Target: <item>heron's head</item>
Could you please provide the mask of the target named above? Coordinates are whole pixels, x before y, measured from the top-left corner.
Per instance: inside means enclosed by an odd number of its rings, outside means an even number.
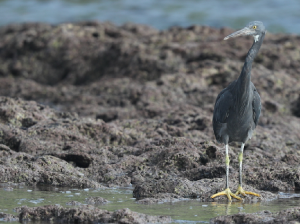
[[[235,32],[225,37],[224,40],[228,40],[227,39],[239,36],[243,36],[252,35],[254,38],[255,43],[257,41],[258,41],[262,34],[266,32],[266,30],[262,22],[258,21],[252,21],[254,22],[250,22],[247,26],[242,29]]]

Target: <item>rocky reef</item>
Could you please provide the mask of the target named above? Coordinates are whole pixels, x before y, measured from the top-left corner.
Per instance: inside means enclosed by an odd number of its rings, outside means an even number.
[[[118,210],[111,212],[89,205],[83,205],[79,207],[73,208],[63,208],[62,206],[54,205],[47,206],[43,206],[30,208],[24,207],[16,208],[20,211],[19,220],[22,223],[30,221],[45,221],[57,223],[114,223],[131,224],[154,223],[171,223],[171,218],[167,216],[152,216],[139,213],[131,211],[127,208]]]
[[[54,25],[36,23],[11,25],[0,28],[0,182],[24,182],[28,185],[50,184],[48,185],[97,188],[134,185],[134,196],[142,203],[153,203],[184,198],[199,198],[203,201],[211,201],[210,196],[224,187],[225,163],[223,146],[215,142],[211,122],[214,102],[219,92],[239,75],[246,54],[252,43],[252,38],[245,38],[223,41],[224,36],[233,31],[227,28],[217,29],[201,26],[193,26],[185,28],[175,27],[162,31],[142,25],[128,24],[119,27],[109,23],[89,22]],[[248,196],[243,200],[271,200],[278,197],[273,191],[300,190],[300,54],[300,36],[267,33],[262,47],[253,65],[252,80],[261,96],[262,102],[262,114],[254,136],[245,146],[244,159],[244,188],[262,194],[261,199]],[[237,188],[239,146],[235,143],[230,145],[230,183],[232,190]],[[214,200],[227,200],[224,196]],[[23,209],[23,214],[30,212]]]
[[[251,223],[255,224],[264,223],[269,224],[282,223],[293,224],[297,224],[300,218],[300,207],[294,207],[296,208],[292,208],[280,211],[281,212],[272,213],[269,211],[262,211],[258,213],[252,214],[239,214],[224,216],[220,216],[210,220],[210,223],[227,224]]]

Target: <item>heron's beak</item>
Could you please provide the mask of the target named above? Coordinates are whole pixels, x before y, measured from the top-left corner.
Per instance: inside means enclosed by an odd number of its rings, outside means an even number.
[[[230,38],[233,38],[238,36],[253,35],[254,33],[254,31],[247,27],[244,28],[233,33],[225,37],[224,40],[226,40]]]

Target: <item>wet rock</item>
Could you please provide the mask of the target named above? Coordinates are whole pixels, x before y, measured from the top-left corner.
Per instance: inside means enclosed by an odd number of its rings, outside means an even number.
[[[187,198],[197,198],[201,200],[211,200],[210,196],[225,187],[225,151],[223,146],[216,143],[211,124],[214,102],[221,89],[238,77],[246,54],[253,41],[249,38],[230,40],[225,44],[221,40],[233,30],[196,26],[185,28],[176,27],[161,32],[143,25],[129,24],[119,27],[110,23],[83,22],[54,25],[42,24],[17,24],[0,28],[0,131],[0,181],[24,182],[28,185],[48,184],[55,186],[67,186],[93,188],[108,186],[135,186],[134,195],[140,200],[162,202],[159,197],[163,195],[165,201]],[[243,179],[245,188],[262,194],[261,200],[271,200],[278,196],[266,191],[300,190],[300,169],[296,165],[300,160],[300,122],[297,110],[300,89],[299,74],[299,37],[291,35],[276,35],[268,33],[252,69],[252,80],[261,96],[263,108],[259,124],[252,139],[245,145]],[[238,161],[239,144],[230,144],[230,185],[233,192],[237,187],[239,165]],[[257,200],[250,196],[247,201]],[[214,200],[227,200],[222,197]]]
[[[271,101],[266,101],[264,106],[266,110],[270,111],[270,112],[274,113],[278,111],[278,106],[276,105],[277,104]]]
[[[7,214],[2,212],[0,212],[0,220],[3,222],[18,222],[19,220],[20,219],[16,216],[11,214]]]
[[[38,115],[42,118],[34,125],[25,130],[7,111],[11,111],[7,105],[12,105],[19,114],[18,117],[25,118],[33,114],[17,109],[29,107],[31,111],[40,108],[39,104],[2,97],[4,116],[9,124],[0,124],[2,148],[1,153],[10,157],[3,157],[0,167],[6,175],[0,176],[1,181],[25,182],[30,185],[41,184],[49,184],[57,186],[66,186],[100,188],[104,183],[108,186],[129,186],[134,183],[136,198],[151,197],[161,193],[176,194],[181,197],[199,197],[203,200],[209,200],[210,195],[224,187],[225,168],[224,163],[224,150],[206,139],[213,135],[210,125],[203,130],[195,130],[190,128],[195,118],[199,118],[200,109],[190,106],[188,111],[183,111],[180,106],[160,115],[164,117],[161,121],[153,119],[135,119],[119,121],[109,124],[102,121],[88,118],[81,118],[75,115],[58,112],[48,107]],[[290,160],[298,161],[299,155],[293,150],[300,146],[296,137],[299,132],[293,131],[299,128],[294,118],[290,117],[283,123],[273,124],[274,129],[258,127],[257,133],[253,138],[250,145],[246,145],[244,156],[244,183],[254,187],[258,190],[281,191],[299,188],[299,170],[291,165]],[[238,180],[238,145],[233,145],[230,152],[231,162],[230,175],[234,180]],[[287,122],[288,145],[280,132]],[[275,197],[271,194],[263,197],[263,201]],[[220,178],[220,184],[215,184],[216,178]],[[207,110],[200,115],[206,117]],[[179,133],[183,133],[184,137],[177,137]],[[277,163],[278,159],[284,162]],[[46,116],[50,113],[52,118]],[[287,156],[282,155],[285,151]],[[166,133],[163,137],[162,132]]]
[[[92,160],[91,156],[85,153],[63,153],[59,154],[53,154],[53,156],[57,157],[70,163],[75,164],[73,165],[79,167],[84,168],[88,168],[92,161]],[[63,149],[64,150],[70,150],[71,148],[71,146],[70,145],[66,145]]]
[[[9,98],[2,97],[0,100],[0,107],[1,105],[0,115],[3,122],[9,123],[17,127],[21,127],[28,128],[32,126],[37,123],[37,122],[46,118],[50,118],[54,117],[55,112],[51,109],[48,107],[38,104],[37,103],[33,101],[25,102],[21,100],[13,100]]]
[[[286,154],[283,158],[282,156],[282,161],[283,161],[292,165],[292,164],[296,165],[299,164],[299,158],[294,156],[293,154]]]
[[[69,201],[71,202],[67,202],[66,205],[71,206],[80,206],[83,204],[77,201]]]
[[[181,101],[200,106],[214,102],[217,93],[238,75],[247,51],[251,45],[252,39],[246,38],[237,40],[229,40],[225,45],[221,40],[230,30],[201,27],[196,29],[182,28],[172,29],[160,32],[152,28],[134,24],[118,27],[110,23],[94,23],[70,23],[53,26],[46,24],[21,24],[2,27],[0,31],[0,42],[2,49],[0,56],[0,73],[2,77],[0,85],[0,91],[1,95],[21,97],[28,100],[33,100],[49,104],[67,111],[79,112],[83,115],[96,117],[109,122],[117,119],[139,117],[138,110],[145,106],[143,115],[153,117],[163,105],[173,106]],[[290,46],[299,46],[299,39],[294,36],[282,35],[273,35],[268,33],[256,61],[257,65],[253,69],[253,81],[257,88],[264,96],[261,100],[266,101],[266,107],[270,107],[271,112],[279,106],[280,113],[290,114],[291,103],[298,99],[299,81],[297,64],[299,60],[297,56],[298,48],[285,47],[286,42]],[[29,126],[34,124],[34,120],[24,120],[23,124]],[[153,107],[153,99],[158,100],[159,108]],[[215,90],[208,90],[208,85]],[[204,128],[201,123],[198,128]],[[8,79],[9,73],[13,77]],[[77,84],[76,88],[71,84]]]
[[[178,202],[180,201],[187,200],[191,200],[189,199],[183,198],[177,195],[178,194],[166,193],[158,193],[160,194],[156,194],[154,198],[146,198],[139,200],[135,201],[137,202],[135,203],[148,205],[151,204],[168,203]]]
[[[238,214],[225,216],[221,216],[214,218],[210,220],[210,223],[218,223],[222,224],[231,223],[266,223],[270,224],[277,223],[298,223],[300,216],[300,207],[295,207],[297,208],[292,208],[280,211],[281,212],[272,213],[269,211],[263,211],[258,213],[250,214]]]
[[[147,198],[157,197],[161,195],[161,194],[165,195],[165,199],[172,200],[180,198],[197,198],[203,201],[226,201],[228,200],[226,196],[221,196],[211,200],[210,196],[220,191],[223,187],[223,179],[203,179],[196,181],[190,181],[186,179],[177,178],[175,179],[167,180],[163,179],[159,180],[154,180],[150,183],[138,185],[134,188],[133,194],[138,200],[146,197]],[[244,186],[244,188],[250,191],[254,191],[262,196],[259,198],[249,195],[245,196],[241,196],[245,202],[258,201],[267,201],[277,199],[278,195],[265,191],[259,191],[249,186]],[[238,184],[237,181],[233,181],[234,183],[231,182],[229,186],[232,189],[237,188]],[[173,196],[176,195],[176,197]]]
[[[295,116],[300,117],[300,94],[298,98],[298,99],[293,102],[292,107],[292,111]]]
[[[21,207],[19,217],[21,222],[36,221],[48,221],[66,223],[93,223],[97,222],[106,223],[142,223],[171,223],[171,218],[167,216],[154,216],[146,215],[132,211],[127,208],[118,210],[114,212],[109,211],[100,209],[96,207],[90,205],[77,207],[73,208],[65,208],[61,206],[53,205],[46,206],[36,207],[31,208],[27,207]]]
[[[64,161],[54,157],[50,156],[40,156],[35,158],[29,154],[23,153],[15,153],[14,155],[8,158],[3,158],[2,163],[0,166],[1,173],[6,173],[6,175],[0,176],[1,181],[4,182],[10,181],[13,182],[24,182],[31,185],[40,184],[48,184],[56,186],[64,186],[85,187],[89,187],[98,188],[102,187],[100,184],[83,176],[78,170],[75,170],[73,166]]]
[[[86,198],[85,202],[88,204],[95,205],[100,205],[108,203],[108,200],[105,199],[101,197],[88,197],[90,198]]]

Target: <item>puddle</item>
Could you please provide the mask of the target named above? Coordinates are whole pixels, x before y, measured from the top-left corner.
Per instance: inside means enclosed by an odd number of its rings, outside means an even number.
[[[280,199],[275,201],[250,203],[234,202],[230,203],[206,202],[200,202],[196,200],[186,200],[172,203],[168,203],[148,205],[143,205],[135,203],[135,198],[132,198],[132,188],[105,189],[105,190],[63,188],[39,186],[40,187],[12,186],[8,192],[6,187],[2,185],[0,189],[0,212],[16,214],[13,210],[13,208],[23,206],[35,207],[52,204],[58,204],[67,207],[72,207],[65,204],[71,201],[77,201],[85,205],[85,198],[99,196],[105,198],[110,202],[106,204],[97,206],[110,211],[112,211],[123,208],[128,208],[134,211],[151,215],[170,215],[174,221],[173,223],[208,223],[211,218],[222,215],[227,215],[239,213],[252,213],[267,210],[274,212],[284,209],[298,206],[300,203],[300,194],[292,192],[279,192]],[[8,222],[11,223],[19,223],[17,222]],[[38,222],[42,223],[46,222]]]

